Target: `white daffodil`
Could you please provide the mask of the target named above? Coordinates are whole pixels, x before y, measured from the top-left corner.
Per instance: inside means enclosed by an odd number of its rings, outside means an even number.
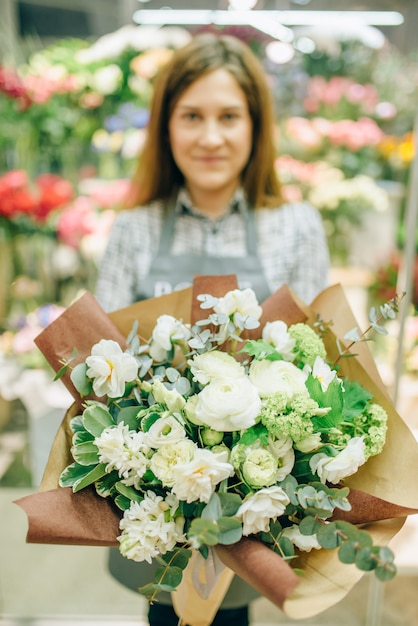
[[[284,360],[291,361],[294,359],[294,355],[293,351],[296,341],[289,334],[287,325],[284,321],[276,320],[275,321],[266,323],[263,329],[262,336],[263,341],[273,346],[280,353]]]
[[[197,501],[208,503],[212,495],[217,484],[223,480],[233,475],[234,469],[230,463],[224,461],[225,456],[222,452],[220,455],[215,454],[209,450],[197,448],[192,460],[188,462],[175,465],[173,473],[174,477],[174,484],[171,491],[177,496],[179,500],[183,500],[189,503]]]
[[[181,341],[188,337],[189,331],[179,320],[170,315],[161,315],[157,320],[156,324],[153,330],[149,352],[151,357],[157,362],[161,362],[167,357],[167,353],[172,349],[173,344],[177,341]]]
[[[132,356],[123,352],[117,341],[101,339],[98,343],[94,345],[91,351],[91,356],[86,358],[86,363],[88,367],[86,373],[89,378],[93,379],[93,389],[95,394],[100,397],[106,395],[112,398],[117,398],[122,397],[125,391],[125,383],[134,381],[138,371],[138,365],[136,359]]]
[[[337,374],[335,370],[332,370],[328,364],[321,357],[317,356],[314,362],[313,367],[311,373],[314,378],[318,379],[324,392],[328,389],[329,384],[335,379],[337,378]],[[305,371],[310,371],[309,366],[305,366]]]

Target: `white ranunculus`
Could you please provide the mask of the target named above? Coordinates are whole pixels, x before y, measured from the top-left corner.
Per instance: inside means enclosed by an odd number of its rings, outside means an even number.
[[[285,537],[289,538],[292,542],[299,550],[307,552],[311,551],[313,549],[320,549],[321,547],[315,535],[303,535],[300,531],[298,525],[292,525],[292,526],[285,528],[282,533]]]
[[[246,455],[246,458],[242,466],[242,472],[245,480],[252,488],[258,488],[270,486],[276,482],[278,466],[277,459],[266,449],[258,448],[260,449],[250,449]]]
[[[160,447],[151,458],[150,467],[155,476],[162,482],[164,486],[172,487],[174,483],[174,469],[177,464],[188,464],[193,458],[196,448],[195,443],[189,439],[186,438],[174,444],[167,444]]]
[[[120,544],[119,548],[122,555],[137,562],[146,561],[151,564],[153,558],[171,551],[178,542],[184,542],[184,518],[180,516],[174,516],[178,508],[178,501],[171,495],[164,499],[149,490],[141,502],[131,502],[130,508],[126,510],[120,523],[121,534],[118,538]]]
[[[138,365],[136,359],[129,354],[123,352],[117,341],[102,339],[92,347],[91,356],[87,357],[85,361],[88,367],[86,373],[89,378],[93,379],[93,389],[95,394],[100,397],[107,395],[112,398],[118,398],[123,396],[126,382],[131,382],[135,380],[138,370]]]
[[[185,438],[186,434],[183,426],[173,415],[168,415],[163,417],[162,417],[155,421],[147,432],[148,441],[150,446],[155,449],[167,444],[175,444]]]
[[[160,380],[156,379],[149,388],[149,390],[152,394],[154,398],[157,403],[165,403],[170,412],[177,412],[181,411],[184,407],[186,402],[182,395],[175,389],[168,389]]]
[[[123,76],[122,71],[118,65],[114,64],[110,64],[106,66],[98,69],[94,74],[91,81],[94,89],[102,95],[107,95],[115,92],[119,85]]]
[[[215,313],[219,314],[223,314],[229,317],[233,316],[235,313],[239,313],[243,318],[250,317],[256,320],[259,320],[262,314],[262,309],[259,305],[255,294],[253,290],[248,288],[243,290],[238,289],[227,292],[224,297],[219,298],[218,302],[214,308]]]
[[[256,424],[261,407],[261,401],[256,388],[246,377],[226,380],[215,379],[210,383],[199,393],[195,411],[196,418],[214,430],[225,432],[246,429]]]
[[[187,420],[194,424],[199,426],[203,426],[204,424],[196,415],[196,407],[199,400],[198,394],[194,394],[188,398],[185,405],[184,410]]]
[[[167,353],[171,350],[174,341],[184,340],[188,332],[179,320],[170,315],[162,315],[158,318],[152,333],[152,337],[149,352],[151,357],[157,362],[163,361],[167,357]]]
[[[274,394],[282,394],[287,400],[291,400],[295,395],[309,395],[305,383],[306,376],[301,370],[291,363],[283,361],[256,360],[251,363],[249,374],[249,378],[258,390],[261,398],[266,398]]]
[[[274,346],[276,350],[280,353],[284,360],[291,361],[294,359],[294,355],[293,351],[296,341],[289,334],[287,325],[284,321],[276,320],[275,321],[266,323],[262,332],[262,338],[264,342]]]
[[[230,355],[221,351],[214,350],[199,355],[195,355],[188,363],[191,371],[195,380],[204,385],[209,383],[215,379],[236,378],[245,376],[245,371],[242,365],[238,362]]]
[[[310,465],[312,472],[318,475],[322,483],[328,482],[332,484],[338,484],[344,478],[357,472],[358,468],[365,462],[365,446],[363,437],[355,437],[349,441],[346,447],[334,457],[330,457],[322,453],[315,454],[310,460]]]
[[[269,529],[270,520],[275,520],[283,514],[290,501],[284,490],[278,486],[272,486],[263,488],[246,498],[241,505],[236,514],[243,522],[243,534],[246,536],[260,532],[267,532]]]
[[[229,463],[222,460],[225,458],[223,454],[217,455],[207,449],[196,448],[192,461],[176,465],[173,472],[174,476],[174,484],[171,491],[180,499],[189,503],[197,501],[208,503],[212,495],[217,484],[223,480],[233,475],[234,471],[233,466]]]

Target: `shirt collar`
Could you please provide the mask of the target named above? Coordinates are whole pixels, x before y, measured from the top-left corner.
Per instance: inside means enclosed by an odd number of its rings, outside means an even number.
[[[235,192],[225,211],[218,219],[222,219],[224,216],[235,213],[240,213],[244,215],[247,212],[248,208],[245,192],[241,186]],[[202,213],[199,212],[193,204],[188,191],[184,186],[179,191],[174,209],[176,213],[181,214],[180,213],[197,215],[202,217]]]

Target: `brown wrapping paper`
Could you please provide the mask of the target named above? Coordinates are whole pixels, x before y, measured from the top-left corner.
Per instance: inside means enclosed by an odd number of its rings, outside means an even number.
[[[412,434],[391,404],[366,343],[354,345],[357,357],[340,361],[341,375],[359,380],[388,412],[389,426],[386,445],[382,453],[370,459],[348,482],[353,510],[338,517],[365,525],[376,543],[386,544],[399,531],[407,515],[418,511],[418,485],[410,468],[418,466],[418,446]],[[321,550],[301,554],[295,565],[305,570],[304,576],[295,580],[295,575],[288,565],[261,543],[245,539],[239,545],[217,548],[218,554],[225,564],[267,597],[290,617],[298,619],[315,615],[339,601],[364,574],[354,567],[340,563],[335,551]],[[117,522],[121,514],[110,503],[97,497],[92,489],[75,494],[69,490],[57,489],[59,475],[70,461],[69,450],[71,435],[69,421],[79,409],[74,405],[65,417],[54,442],[41,486],[41,492],[16,501],[28,514],[29,522],[28,541],[51,543],[82,543],[93,545],[116,545]],[[200,310],[191,307],[195,294],[204,293],[219,295],[236,287],[235,276],[222,277],[198,277],[192,288],[132,305],[108,316],[117,329],[107,326],[107,334],[92,332],[97,326],[95,321],[105,315],[92,296],[85,296],[83,323],[77,325],[78,350],[83,346],[83,354],[88,354],[92,345],[101,338],[113,338],[122,343],[137,319],[140,335],[148,340],[158,315],[168,313],[187,322],[200,316]],[[323,291],[308,308],[285,286],[263,302],[262,326],[267,320],[282,319],[290,324],[301,321],[314,322],[317,312],[326,321],[333,321],[332,331],[325,340],[330,358],[337,358],[335,336],[341,337],[357,324],[340,286],[336,285]],[[60,318],[49,327],[51,348],[64,333],[69,355],[76,344],[72,324],[60,327]],[[75,520],[102,518],[102,506],[107,516],[100,533],[83,534]],[[59,518],[54,513],[54,501],[66,491]],[[46,501],[50,507],[48,516],[41,513]],[[75,308],[69,307],[66,320],[73,316]],[[251,337],[257,337],[257,331],[252,331]]]

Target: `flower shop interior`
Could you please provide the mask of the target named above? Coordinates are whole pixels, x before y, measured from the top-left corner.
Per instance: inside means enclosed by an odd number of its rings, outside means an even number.
[[[369,345],[383,382],[398,412],[418,440],[418,159],[417,154],[418,102],[418,2],[412,0],[92,0],[0,0],[0,622],[1,626],[146,625],[146,599],[115,582],[106,568],[107,550],[102,547],[26,544],[27,519],[13,501],[38,489],[56,431],[72,398],[34,343],[34,338],[87,290],[93,293],[99,264],[116,211],[128,188],[135,161],[143,144],[154,77],[172,50],[186,43],[192,34],[206,30],[221,31],[244,39],[259,57],[269,76],[277,117],[277,170],[286,199],[310,201],[321,213],[331,253],[330,284],[341,283],[361,328],[369,325],[369,311],[405,291],[396,319],[384,320],[384,334],[376,333]],[[293,621],[265,598],[256,599],[251,610],[252,626],[292,623],[327,626],[418,626],[418,520],[412,514],[392,541],[399,573],[391,582],[379,583],[367,572],[340,602],[313,618]]]

